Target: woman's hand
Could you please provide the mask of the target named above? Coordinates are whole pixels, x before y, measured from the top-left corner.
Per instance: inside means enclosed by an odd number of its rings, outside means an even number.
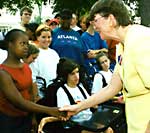
[[[63,107],[58,110],[61,111],[66,111],[67,113],[67,118],[66,116],[67,119],[76,114],[80,111],[80,106],[79,108],[78,104],[74,104],[76,105],[68,105]]]
[[[150,133],[150,120],[147,125],[147,127],[145,133]]]

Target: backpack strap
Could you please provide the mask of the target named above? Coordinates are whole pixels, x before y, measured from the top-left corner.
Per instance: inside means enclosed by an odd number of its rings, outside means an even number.
[[[102,87],[108,86],[107,85],[107,83],[103,74],[99,72],[97,73],[101,74],[102,78],[103,86]]]
[[[71,105],[76,104],[72,96],[66,87],[64,85],[62,86],[61,86],[64,90],[68,97],[70,101]],[[85,99],[88,97],[86,96],[83,89],[78,85],[77,86]]]
[[[86,97],[84,90],[82,88],[82,86],[81,88],[78,84],[77,86],[85,99],[87,99],[87,95]]]
[[[68,97],[71,105],[76,104],[72,96],[65,86],[63,86],[65,85],[61,86],[64,90]]]

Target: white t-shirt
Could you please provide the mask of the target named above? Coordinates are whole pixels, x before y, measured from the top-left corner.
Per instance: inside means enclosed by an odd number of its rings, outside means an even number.
[[[108,72],[104,71],[100,71],[100,73],[96,73],[94,77],[93,86],[91,92],[91,93],[95,93],[103,87],[102,75],[103,75],[105,79],[107,84],[110,82],[112,76],[112,72],[109,70]]]
[[[19,29],[25,31],[26,31],[26,28],[25,27],[20,24],[22,23],[18,23],[12,27],[11,30],[14,29]]]
[[[59,61],[59,57],[55,50],[49,48],[45,50],[45,49],[38,48],[40,49],[39,55],[35,61],[30,64],[30,67],[32,71],[32,76],[33,82],[36,82],[36,77],[38,76],[44,78],[46,81],[46,86],[47,86],[53,81],[50,81],[56,78],[56,73],[57,65]],[[39,93],[39,94],[41,97],[43,96]],[[39,85],[38,88],[40,87]]]
[[[62,107],[66,105],[70,105],[70,100],[69,100],[67,95],[65,91],[64,91],[62,87],[60,87],[57,92],[57,105],[58,107]],[[78,87],[73,88],[69,87],[66,83],[65,86],[70,93],[76,103],[77,103],[85,99],[80,90]],[[78,114],[72,117],[74,121],[80,121],[82,120],[91,118],[92,112],[91,113],[90,109],[87,109],[83,111],[78,113]],[[88,99],[89,95],[81,83],[80,86],[83,90],[85,94],[87,97]]]
[[[3,61],[7,58],[7,51],[2,49],[0,49],[0,64],[4,62]]]
[[[77,31],[81,29],[81,28],[76,25],[77,26],[71,28],[76,31]]]

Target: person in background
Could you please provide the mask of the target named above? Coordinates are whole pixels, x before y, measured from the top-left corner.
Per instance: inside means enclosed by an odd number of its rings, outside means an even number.
[[[87,15],[86,14],[84,15],[79,18],[79,24],[81,28],[79,28],[81,29],[77,31],[81,36],[83,32],[84,33],[87,29],[86,23]]]
[[[117,41],[108,39],[107,41],[106,39],[106,41],[108,45],[108,57],[110,60],[110,69],[113,70],[114,70],[116,63],[116,45],[120,43]]]
[[[26,57],[22,58],[22,60],[25,64],[26,63],[30,65],[32,62],[36,61],[35,60],[39,55],[40,50],[39,49],[36,45],[30,44],[28,46],[28,53]],[[35,102],[39,100],[39,97],[37,97],[38,93],[38,89],[36,84],[33,83],[33,90],[34,100]]]
[[[54,19],[56,18],[52,19],[51,19],[48,24],[50,27],[50,28],[52,31],[56,28],[58,28],[59,24],[59,23],[58,19]]]
[[[24,58],[23,59],[24,62],[28,64],[30,64],[35,61],[35,60],[38,56],[40,51],[39,52],[39,48],[35,45],[31,44],[29,44],[28,49],[28,53],[26,57]]]
[[[109,83],[111,79],[113,72],[110,68],[110,59],[109,59],[107,54],[102,52],[100,52],[96,57],[96,61],[99,68],[99,70],[94,76],[93,84],[91,92],[92,95],[96,93],[101,89],[107,86]],[[122,95],[122,94],[120,91],[115,97],[105,102],[104,105],[109,105],[114,106],[120,108],[124,113],[124,101]],[[112,129],[112,132],[114,128],[114,132],[118,132],[116,128],[117,126],[113,125],[110,125],[112,126],[112,128],[110,127],[109,129]],[[121,119],[124,119],[124,115],[123,115]],[[123,127],[125,131],[125,129],[127,127]],[[96,108],[98,107],[97,105]],[[120,130],[122,129],[118,129]],[[122,132],[124,132],[123,130]],[[120,124],[120,121],[119,122]],[[125,122],[124,123],[125,125]],[[118,127],[119,128],[121,127]]]
[[[126,119],[127,121],[128,133],[142,133],[146,132],[149,123],[150,117],[150,108],[147,107],[150,105],[150,82],[149,78],[150,72],[149,70],[150,66],[150,62],[148,62],[150,55],[150,39],[150,28],[141,25],[135,24],[131,24],[130,15],[126,5],[124,4],[122,0],[99,0],[92,6],[90,14],[93,19],[95,28],[100,34],[102,39],[110,39],[115,40],[120,42],[117,52],[116,64],[115,69],[110,82],[106,88],[99,91],[93,95],[89,98],[83,101],[76,105],[65,107],[64,106],[61,110],[69,111],[67,115],[72,115],[92,106],[102,103],[115,96],[118,92],[122,90],[125,102]]]
[[[38,56],[35,61],[30,64],[30,67],[32,71],[32,75],[33,81],[38,87],[38,95],[39,97],[43,97],[42,92],[40,90],[41,85],[40,84],[41,80],[40,82],[38,82],[37,77],[41,77],[46,83],[46,87],[51,83],[54,78],[56,78],[56,72],[57,64],[59,61],[59,56],[56,51],[48,47],[51,45],[52,37],[51,31],[50,27],[44,24],[40,24],[36,31],[37,43],[38,41],[37,45],[40,51]]]
[[[74,31],[70,26],[71,26],[72,16],[72,12],[68,9],[63,9],[61,13],[60,27],[56,28],[53,32],[53,37],[52,35],[53,40],[52,45],[51,44],[52,49],[56,50],[60,57],[66,57],[74,60],[81,65],[83,65],[83,53],[82,55],[83,44],[80,36],[78,32]]]
[[[5,61],[1,64],[0,65],[0,118],[0,131],[4,133],[30,133],[31,129],[31,113],[45,113],[49,115],[57,116],[61,115],[58,110],[57,108],[53,108],[40,105],[34,103],[34,102],[31,101],[34,100],[34,96],[32,93],[32,84],[33,86],[32,79],[32,75],[31,70],[28,65],[28,64],[22,62],[21,59],[28,55],[28,37],[24,31],[17,29],[13,29],[7,33],[4,40],[0,41],[0,43],[4,44],[5,45],[8,52],[8,55]]]
[[[93,23],[90,19],[90,18],[89,16],[86,20],[86,26],[88,27],[86,31],[87,32],[84,32],[81,36],[81,38],[83,42],[83,46],[84,60],[84,65],[88,75],[89,79],[89,84],[92,84],[90,85],[92,88],[93,77],[95,73],[99,71],[96,61],[95,56],[96,58],[96,55],[100,52],[108,52],[108,47],[106,41],[102,40],[99,34],[99,33],[94,30]]]
[[[61,17],[60,13],[58,13],[53,17],[58,20],[59,24],[60,22]]]
[[[20,14],[21,22],[13,27],[11,28],[14,29],[20,29],[24,31],[26,31],[25,25],[30,23],[31,18],[32,14],[32,12],[33,12],[31,8],[27,6],[25,6],[20,9]]]
[[[79,25],[78,27],[77,25],[78,21],[78,17],[74,12],[72,15],[71,28],[76,31],[79,31],[80,29]]]
[[[101,89],[109,84],[110,81],[112,76],[112,71],[110,69],[110,61],[108,57],[105,53],[101,52],[96,56],[96,61],[100,71],[95,74],[94,77],[93,84],[91,92],[93,94],[99,91],[99,89]]]
[[[48,19],[50,18],[46,19],[44,23],[45,25],[49,25],[49,23],[50,19]]]
[[[25,31],[29,37],[29,39],[30,43],[34,43],[35,40],[36,42],[36,37],[35,32],[39,25],[40,24],[36,23],[32,22],[34,23],[25,24],[26,31],[25,29]]]

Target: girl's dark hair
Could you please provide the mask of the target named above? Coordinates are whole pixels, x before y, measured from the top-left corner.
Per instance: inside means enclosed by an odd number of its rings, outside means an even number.
[[[73,60],[66,58],[60,58],[59,63],[57,65],[57,77],[58,79],[62,79],[65,84],[67,82],[68,74],[69,74],[76,68],[80,68],[80,66]]]
[[[21,34],[27,35],[25,32],[19,29],[14,29],[10,30],[4,37],[4,40],[1,40],[0,43],[0,48],[5,49],[3,50],[7,50],[8,49],[8,45],[10,42],[14,42],[19,38]]]
[[[102,67],[100,63],[99,58],[104,56],[108,57],[109,56],[105,53],[103,52],[99,52],[101,53],[97,54],[96,58],[96,62],[99,69],[100,70],[102,70]]]
[[[63,9],[60,13],[61,20],[62,19],[72,19],[72,11],[69,9]]]

